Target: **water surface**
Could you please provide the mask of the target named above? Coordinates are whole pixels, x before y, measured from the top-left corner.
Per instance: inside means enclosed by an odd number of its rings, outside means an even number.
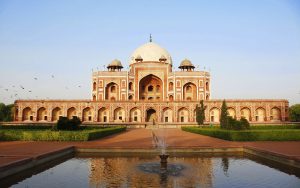
[[[253,188],[278,187],[293,188],[300,187],[300,178],[296,176],[300,173],[296,170],[289,170],[287,166],[278,168],[268,164],[263,164],[259,161],[256,161],[243,157],[170,157],[169,161],[170,169],[177,169],[178,173],[160,173],[159,170],[154,172],[150,169],[156,165],[159,169],[158,157],[135,156],[137,157],[102,157],[80,158],[73,158],[59,164],[44,171],[13,184],[12,187],[18,188],[25,187],[41,188],[52,187],[62,188],[72,187],[74,188],[93,187],[184,187],[249,187]],[[143,169],[148,168],[148,170]]]

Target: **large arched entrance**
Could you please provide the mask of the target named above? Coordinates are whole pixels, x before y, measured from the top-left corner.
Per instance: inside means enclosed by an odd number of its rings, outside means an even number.
[[[155,110],[151,108],[152,109],[148,109],[146,112],[146,122],[156,122],[157,118],[156,115],[156,111]]]
[[[141,79],[139,83],[139,99],[142,100],[163,100],[163,84],[161,79],[151,74]]]

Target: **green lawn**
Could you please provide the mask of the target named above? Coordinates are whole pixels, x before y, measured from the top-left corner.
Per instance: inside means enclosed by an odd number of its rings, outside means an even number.
[[[111,127],[103,128],[87,127],[81,130],[71,131],[55,131],[51,130],[51,127],[40,127],[42,126],[32,128],[32,127],[12,127],[0,126],[0,141],[14,141],[18,140],[27,141],[87,141],[97,139],[113,134],[127,130],[126,127]]]
[[[287,125],[283,126],[252,126],[250,130],[225,130],[221,129],[218,127],[209,128],[191,127],[182,127],[182,130],[189,132],[205,135],[231,141],[300,141],[300,130],[299,125]]]

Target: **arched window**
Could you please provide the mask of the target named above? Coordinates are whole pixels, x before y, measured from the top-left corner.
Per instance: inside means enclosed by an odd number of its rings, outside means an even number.
[[[96,101],[96,97],[97,96],[93,95],[93,101]]]
[[[173,100],[173,95],[170,95],[169,97],[169,101],[173,101],[174,99]]]
[[[210,83],[206,82],[206,90],[209,91],[209,84]]]
[[[131,82],[129,82],[129,90],[133,90],[133,83]]]
[[[116,100],[115,97],[111,97],[111,101],[115,101]]]
[[[148,100],[153,100],[153,97],[149,97]]]
[[[191,101],[191,97],[187,97],[187,100],[190,101]]]
[[[94,82],[93,85],[93,91],[97,90],[96,89],[96,82]]]
[[[206,95],[206,100],[209,100],[209,95]]]
[[[170,82],[169,85],[169,91],[173,91],[173,82]]]
[[[152,92],[153,90],[153,86],[151,85],[149,86],[148,87],[148,92]]]
[[[131,95],[127,98],[130,100],[134,99],[133,98],[133,96]]]

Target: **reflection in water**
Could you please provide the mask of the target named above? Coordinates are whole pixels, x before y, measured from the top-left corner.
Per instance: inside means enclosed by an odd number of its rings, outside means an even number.
[[[82,158],[73,158],[49,169],[25,179],[14,181],[6,185],[12,185],[12,187],[49,187],[53,188],[70,187],[74,188],[91,187],[151,187],[243,187],[260,188],[269,187],[300,187],[300,181],[298,169],[294,171],[288,170],[290,175],[274,168],[274,164],[268,165],[245,158],[233,157],[206,157],[202,156],[188,157],[170,157],[168,165],[169,172],[163,173],[160,172],[159,157],[149,157],[140,155],[135,157],[104,157]],[[159,172],[152,172],[156,170],[150,169],[156,165]],[[175,170],[181,173],[169,173]],[[289,169],[286,165],[283,169]]]
[[[228,177],[230,175],[228,175],[229,161],[227,157],[223,157],[222,160],[222,166],[224,174],[224,175]]]
[[[119,157],[117,158],[95,158],[91,159],[90,184],[93,187],[114,187],[146,187],[146,185],[150,185],[154,187],[172,187],[176,186],[181,187],[187,185],[198,185],[202,187],[211,187],[212,183],[212,173],[211,158],[170,158],[168,172],[160,172],[160,163],[153,163],[153,159],[141,158],[137,157],[133,158],[127,158]],[[175,171],[180,165],[178,164],[183,164],[187,168],[178,169],[183,171],[177,174]],[[156,157],[155,161],[160,161]],[[156,170],[150,168],[157,168]]]

